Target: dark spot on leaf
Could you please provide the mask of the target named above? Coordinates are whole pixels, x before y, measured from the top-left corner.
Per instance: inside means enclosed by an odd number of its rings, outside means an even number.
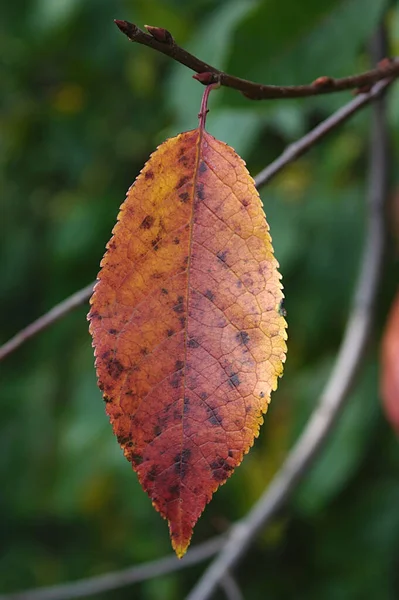
[[[201,161],[200,165],[199,166],[199,171],[200,173],[204,173],[207,169],[207,166],[204,161]]]
[[[154,174],[152,170],[149,170],[145,172],[145,179],[152,179],[154,178]]]
[[[214,295],[212,291],[208,289],[205,293],[205,297],[212,301],[214,299]]]
[[[149,354],[149,351],[147,347],[144,347],[143,349],[142,347],[140,351],[141,355],[145,356]]]
[[[176,189],[178,189],[180,188],[188,182],[190,178],[189,176],[183,176],[179,181],[177,184]]]
[[[233,457],[233,453],[230,449],[228,452],[228,455],[230,458]]]
[[[185,396],[184,401],[183,411],[186,415],[188,413],[190,409],[189,404],[189,398]]]
[[[148,471],[147,476],[146,478],[150,481],[154,481],[156,478],[158,470],[156,466],[154,466],[156,465],[152,466],[150,470]]]
[[[109,333],[112,335],[116,335],[118,333],[117,329],[112,328],[112,329],[109,330]]]
[[[132,461],[138,466],[139,465],[143,462],[143,457],[140,455],[136,454],[132,454],[131,457]]]
[[[248,199],[244,199],[242,202],[243,206],[245,207],[249,206],[249,205],[251,201]]]
[[[104,394],[103,397],[103,398],[105,402],[105,403],[109,403],[113,401],[112,400],[108,395]]]
[[[187,462],[190,458],[192,453],[190,449],[186,448],[182,453],[182,460],[183,462]]]
[[[176,237],[175,237],[173,241],[175,245],[179,245],[180,243],[180,239]]]
[[[224,263],[226,262],[227,253],[226,249],[225,251],[220,251],[217,253],[217,257],[220,261]]]
[[[179,314],[184,312],[184,307],[183,302],[178,300],[179,303],[177,304],[173,307],[173,311]]]
[[[197,196],[200,200],[204,200],[205,198],[204,189],[204,185],[205,184],[201,183],[197,185]]]
[[[184,366],[184,362],[182,360],[178,360],[175,362],[175,366],[176,370],[179,370],[183,368]]]
[[[180,386],[182,378],[182,373],[181,371],[179,372],[175,372],[172,376],[170,381],[171,385],[172,388],[176,389]]]
[[[249,334],[245,331],[239,331],[241,332],[237,333],[236,338],[239,343],[242,344],[246,345],[249,342],[250,338]]]
[[[203,400],[207,399],[208,398],[208,394],[205,392],[201,392],[200,394],[200,398]]]
[[[117,359],[112,359],[108,361],[107,369],[109,374],[113,379],[117,379],[121,374],[124,370],[124,368],[120,361]]]
[[[282,299],[279,304],[278,312],[280,316],[286,317],[287,316],[287,312],[285,308],[284,307],[284,300]]]
[[[180,194],[179,193],[179,197],[183,203],[187,203],[189,199],[189,194],[188,192],[184,192]]]
[[[237,373],[233,373],[235,374],[231,375],[228,381],[230,386],[233,387],[238,387],[241,382]]]
[[[265,396],[264,392],[262,390],[259,395],[259,396],[262,400]]]
[[[124,445],[131,440],[131,437],[128,435],[117,435],[117,440],[120,445]]]
[[[142,222],[140,226],[141,229],[150,229],[153,224],[154,224],[155,219],[151,215],[147,215]]]
[[[166,288],[162,288],[161,291],[163,295],[167,295],[168,294],[168,290]]]
[[[200,344],[193,338],[192,338],[188,341],[187,345],[188,347],[193,348],[198,348]]]
[[[170,337],[173,335],[174,335],[175,331],[172,329],[168,329],[167,332],[167,336]]]
[[[178,485],[174,485],[169,487],[169,490],[168,490],[172,497],[174,497],[178,495],[179,494],[180,486]]]
[[[156,238],[151,241],[152,247],[153,245],[154,250],[156,250],[158,249],[158,245],[161,240],[161,236],[159,234]]]
[[[209,423],[213,425],[220,425],[219,421],[218,420],[214,414],[211,414],[208,418]]]
[[[181,323],[182,328],[184,328],[186,324],[186,319],[183,315],[182,317],[179,317],[180,325]]]

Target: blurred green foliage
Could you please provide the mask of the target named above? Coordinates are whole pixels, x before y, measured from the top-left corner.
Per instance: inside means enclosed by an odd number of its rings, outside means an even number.
[[[3,4],[0,25],[1,75],[0,120],[2,243],[2,341],[6,339],[66,296],[93,280],[125,192],[156,145],[182,129],[195,127],[202,89],[187,69],[145,47],[129,44],[113,23],[113,17],[170,28],[178,42],[218,67],[248,78],[271,83],[306,83],[320,75],[343,76],[369,67],[367,43],[388,3],[384,0],[253,0],[246,2],[238,0],[15,0]],[[84,306],[24,346],[2,364],[0,455],[0,592],[47,585],[119,569],[171,553],[167,529],[140,488],[111,431],[96,382]],[[261,193],[284,278],[289,327],[289,350],[285,376],[276,392],[259,441],[232,478],[215,496],[196,528],[193,545],[225,530],[229,523],[244,515],[273,476],[304,425],[327,378],[347,315],[363,241],[370,110],[366,110],[282,173]],[[378,348],[381,328],[397,281],[397,268],[389,258],[379,298],[378,328],[363,372],[328,446],[282,515],[259,537],[236,574],[246,599],[391,600],[399,597],[399,455],[397,442],[381,414],[378,390]],[[231,89],[213,93],[208,131],[235,147],[255,174],[296,138],[349,98],[349,93],[300,101],[250,102]],[[100,597],[111,599],[172,600],[183,597],[203,569],[203,565]],[[399,90],[397,84],[390,93],[389,116],[396,164],[399,150]],[[396,2],[386,13],[392,54],[399,54],[399,10]]]

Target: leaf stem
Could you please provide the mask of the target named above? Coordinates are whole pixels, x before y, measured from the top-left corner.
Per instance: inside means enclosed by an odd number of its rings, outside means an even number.
[[[216,81],[206,86],[202,98],[200,109],[198,116],[199,120],[199,128],[202,133],[205,129],[206,119],[207,114],[209,110],[207,106],[210,92],[214,89],[220,88],[220,81]]]

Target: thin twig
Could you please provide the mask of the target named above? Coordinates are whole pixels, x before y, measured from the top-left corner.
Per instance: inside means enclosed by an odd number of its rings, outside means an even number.
[[[93,290],[94,283],[91,284],[76,292],[55,306],[49,311],[22,330],[2,346],[0,348],[0,361],[17,349],[25,342],[32,337],[36,335],[50,325],[66,315],[70,311],[84,303],[90,296]]]
[[[243,596],[239,587],[234,577],[233,577],[228,571],[220,581],[220,586],[223,590],[227,599],[228,600],[244,600]]]
[[[389,168],[388,145],[388,133],[384,100],[380,98],[374,106],[370,152],[370,169],[368,193],[368,217],[367,232],[359,277],[354,296],[353,305],[335,364],[318,404],[301,436],[289,454],[282,467],[256,504],[243,520],[232,527],[230,534],[223,548],[187,598],[187,600],[206,600],[210,598],[226,572],[237,564],[261,529],[267,525],[288,499],[319,453],[344,405],[355,379],[363,358],[367,341],[372,328],[373,315],[383,261],[385,235],[384,206],[388,193],[388,174]]]
[[[266,99],[277,99],[307,97],[353,89],[366,90],[379,81],[388,77],[399,77],[399,59],[382,61],[381,65],[377,68],[364,73],[339,79],[323,76],[308,85],[292,86],[284,86],[264,85],[230,75],[202,61],[176,44],[170,32],[162,28],[147,26],[149,33],[143,31],[134,24],[127,21],[115,20],[116,25],[131,41],[145,45],[166,55],[197,73],[209,73],[223,86],[232,88],[242,92],[248,98],[257,100]],[[212,81],[206,78],[203,82],[208,84]]]
[[[354,99],[325,120],[304,136],[287,147],[281,155],[258,174],[255,178],[255,186],[259,189],[267,183],[285,167],[310,149],[319,141],[369,103],[379,97],[382,93],[394,80],[386,79],[376,84],[369,92],[360,94]],[[63,301],[41,317],[22,330],[0,348],[0,361],[17,349],[26,341],[61,318],[70,311],[89,299],[94,284],[90,284]]]
[[[261,171],[255,178],[255,184],[259,188],[266,184],[286,166],[290,163],[294,161],[309,150],[320,140],[346,121],[363,107],[382,95],[382,94],[393,81],[392,79],[387,79],[375,84],[369,92],[360,94],[350,102],[345,105],[319,124],[312,130],[297,141],[289,145],[280,156]]]
[[[223,545],[224,537],[218,536],[189,550],[182,561],[173,555],[122,570],[69,583],[8,594],[0,596],[0,600],[69,600],[77,598],[87,597],[112,590],[184,569],[188,567],[206,560],[218,552]]]

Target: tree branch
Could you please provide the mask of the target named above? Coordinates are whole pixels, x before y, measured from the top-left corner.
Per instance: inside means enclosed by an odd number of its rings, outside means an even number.
[[[319,141],[344,122],[363,107],[380,96],[394,80],[388,78],[374,85],[369,92],[360,94],[354,99],[325,120],[304,136],[287,147],[282,154],[255,177],[255,185],[259,189],[267,183],[288,165],[310,149]],[[25,342],[64,316],[72,310],[85,302],[90,298],[94,284],[92,283],[69,297],[54,307],[47,313],[23,329],[0,348],[0,361],[20,347]]]
[[[162,28],[146,26],[150,33],[146,33],[130,22],[121,20],[115,20],[116,25],[131,41],[142,44],[166,55],[199,74],[208,73],[213,76],[213,81],[219,81],[222,86],[233,88],[241,92],[247,97],[254,100],[269,99],[300,98],[354,89],[365,91],[377,82],[387,78],[394,78],[399,76],[399,59],[383,60],[379,67],[364,73],[339,79],[323,76],[318,78],[312,83],[308,85],[292,86],[285,86],[263,85],[227,74],[202,61],[176,44],[170,32]],[[212,78],[200,78],[199,80],[207,84],[212,83]]]
[[[388,132],[384,99],[379,99],[374,106],[370,150],[370,164],[368,194],[368,218],[367,231],[359,277],[354,296],[353,305],[335,364],[318,404],[301,436],[291,451],[282,467],[256,504],[242,521],[233,526],[226,542],[219,554],[187,598],[187,600],[206,600],[210,598],[226,572],[238,563],[259,531],[266,526],[285,503],[321,450],[336,420],[344,405],[355,379],[363,358],[367,341],[372,328],[373,314],[383,262],[385,235],[384,206],[388,193],[388,174],[389,168],[388,145]]]
[[[17,349],[25,342],[42,331],[50,325],[66,315],[70,311],[84,303],[90,297],[93,290],[94,282],[84,288],[76,292],[54,307],[42,316],[22,330],[2,346],[0,348],[0,361]]]
[[[224,541],[224,536],[218,536],[189,550],[183,560],[179,560],[174,554],[154,561],[122,570],[84,579],[74,582],[13,593],[0,596],[0,600],[68,600],[95,595],[160,576],[181,570],[208,559],[220,550]]]

